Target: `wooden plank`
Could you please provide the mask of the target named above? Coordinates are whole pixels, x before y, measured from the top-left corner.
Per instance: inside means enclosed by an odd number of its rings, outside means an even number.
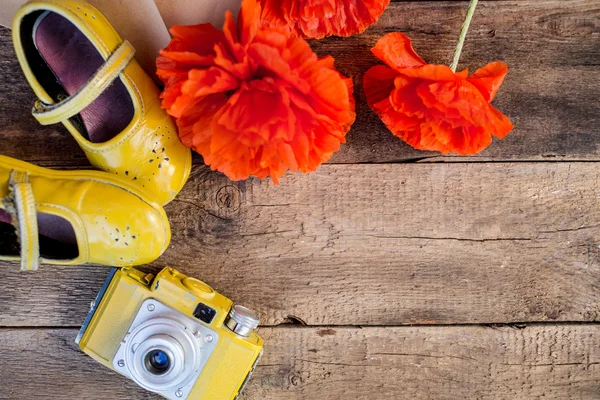
[[[357,121],[347,138],[348,144],[331,159],[335,163],[374,162],[392,162],[429,157],[428,161],[551,160],[598,160],[600,140],[596,134],[599,121],[594,93],[600,92],[600,47],[598,39],[600,32],[600,0],[510,1],[480,2],[462,54],[460,68],[469,68],[472,72],[492,61],[501,60],[509,64],[509,72],[494,105],[513,120],[516,129],[502,141],[495,141],[488,149],[474,157],[447,156],[442,158],[439,153],[414,150],[392,136],[366,104],[361,84],[364,71],[379,62],[368,51],[383,34],[394,31],[405,32],[412,40],[416,50],[427,62],[449,65],[466,9],[465,2],[404,2],[392,4],[377,23],[362,35],[346,39],[335,38],[314,42],[313,46],[318,53],[333,55],[341,72],[354,78],[357,96]]]
[[[517,128],[513,133],[476,157],[440,157],[438,153],[415,151],[391,135],[366,105],[360,84],[363,73],[378,62],[368,51],[380,36],[391,31],[403,31],[410,35],[419,53],[431,63],[449,64],[466,5],[457,1],[398,2],[390,5],[379,22],[364,34],[347,39],[334,38],[312,43],[318,54],[333,54],[340,71],[355,78],[359,119],[348,136],[348,143],[331,159],[334,163],[389,162],[431,157],[429,161],[482,160],[598,160],[600,149],[597,128],[600,122],[597,110],[597,95],[600,91],[600,24],[600,0],[525,0],[521,1],[481,1],[464,50],[461,66],[468,66],[473,70],[495,60],[504,60],[510,67],[510,72],[494,105],[511,117]],[[0,153],[46,165],[87,165],[84,155],[75,142],[61,126],[40,127],[30,115],[30,105],[34,102],[32,91],[25,82],[13,52],[8,29],[0,28],[0,75],[5,83],[0,89]]]
[[[264,356],[244,392],[243,399],[466,399],[597,399],[600,392],[600,325],[548,325],[527,327],[522,329],[510,327],[420,327],[386,328],[303,328],[289,327],[260,330],[266,341]],[[160,398],[141,390],[124,378],[98,364],[80,351],[73,342],[77,330],[3,329],[0,333],[0,399],[46,398],[59,399],[156,399]]]
[[[279,186],[257,180],[233,183],[203,167],[196,167],[186,188],[167,208],[173,230],[172,247],[149,268],[154,270],[167,264],[205,280],[230,297],[257,310],[266,326],[297,320],[312,325],[378,325],[480,323],[531,321],[600,321],[600,208],[599,169],[596,163],[490,163],[438,164],[326,165],[313,175],[287,175]],[[107,271],[100,267],[59,268],[47,266],[32,274],[19,273],[16,265],[3,264],[4,278],[0,282],[0,326],[75,326],[80,324]]]

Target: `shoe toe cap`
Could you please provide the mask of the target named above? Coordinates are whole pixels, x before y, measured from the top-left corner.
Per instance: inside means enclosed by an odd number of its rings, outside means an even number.
[[[87,211],[81,214],[87,238],[86,243],[88,254],[88,262],[114,266],[138,265],[151,262],[160,256],[168,247],[170,240],[170,228],[166,214],[159,204],[148,200],[122,189],[117,189],[117,193],[103,196],[99,200],[86,202]]]
[[[91,158],[92,163],[110,173],[114,173],[124,180],[148,193],[163,205],[171,201],[181,190],[189,177],[191,169],[191,150],[185,147],[179,140],[176,131],[169,130],[162,134],[160,129],[166,130],[164,126],[154,131],[149,127],[142,129],[127,142],[121,145],[119,149],[111,149],[114,154],[110,155],[106,152]]]

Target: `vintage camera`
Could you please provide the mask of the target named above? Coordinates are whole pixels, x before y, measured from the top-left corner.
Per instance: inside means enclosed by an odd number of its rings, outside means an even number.
[[[166,267],[156,277],[132,268],[112,269],[94,302],[75,342],[83,351],[102,364],[131,379],[144,388],[173,400],[190,399],[209,400],[234,399],[239,395],[262,354],[263,340],[253,331],[258,325],[258,317],[247,308],[238,306],[203,282]]]

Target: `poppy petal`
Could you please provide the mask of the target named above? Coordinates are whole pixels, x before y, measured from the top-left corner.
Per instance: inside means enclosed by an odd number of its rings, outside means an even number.
[[[493,117],[489,119],[491,120],[489,125],[492,129],[491,134],[498,138],[502,139],[509,133],[513,130],[514,126],[511,122],[508,117],[507,117],[493,106],[490,106],[490,111]]]
[[[261,21],[261,8],[257,0],[244,0],[242,3],[238,21],[238,28],[241,33],[240,42],[244,44],[250,43],[254,38],[259,28]]]
[[[164,49],[160,51],[160,57],[157,58],[157,68],[167,73],[171,70],[180,69],[184,71],[192,67],[206,67],[212,65],[214,62],[214,55],[202,55],[192,52],[186,52],[168,51]]]
[[[184,145],[197,151],[207,143],[207,136],[205,132],[217,110],[221,108],[226,99],[222,94],[216,94],[205,97],[190,106],[185,116],[177,120],[179,135]]]
[[[391,91],[395,89],[394,81],[398,74],[397,72],[385,66],[378,65],[369,69],[363,76],[363,85],[368,104],[371,106],[389,97]]]
[[[444,65],[440,65],[426,64],[427,65],[420,66],[413,68],[404,68],[399,71],[401,74],[408,77],[417,78],[434,81],[455,81],[460,79],[449,67]]]
[[[232,75],[220,68],[215,67],[211,67],[207,69],[193,69],[189,71],[187,81],[182,85],[181,90],[182,94],[194,97],[201,97],[209,94],[229,91],[239,87],[239,81]]]
[[[388,65],[390,67],[400,72],[402,70],[406,68],[423,66],[427,64],[415,53],[410,40],[404,33],[396,32],[387,34],[378,40],[375,46],[372,50],[373,54]]]
[[[492,101],[501,86],[508,71],[508,67],[502,62],[493,62],[478,70],[470,77],[466,78],[470,83],[477,87],[484,97],[488,102]]]
[[[225,40],[223,32],[217,29],[210,24],[202,24],[186,26],[175,25],[169,30],[173,38],[165,50],[177,52],[184,51],[198,54],[199,55],[208,55],[213,54],[214,45]],[[201,37],[202,41],[193,39]]]

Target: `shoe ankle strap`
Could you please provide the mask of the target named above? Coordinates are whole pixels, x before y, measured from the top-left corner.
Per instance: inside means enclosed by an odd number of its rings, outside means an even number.
[[[37,221],[37,214],[34,196],[27,172],[12,170],[9,181],[10,194],[6,200],[7,209],[13,218],[13,223],[16,227],[21,249],[21,270],[34,270],[38,269],[40,256],[39,249],[39,239]]]
[[[40,100],[36,101],[32,112],[33,116],[43,125],[49,125],[64,121],[78,114],[100,96],[124,70],[133,58],[135,51],[133,47],[128,41],[124,41],[113,53],[103,65],[97,71],[91,79],[74,94],[63,100],[57,103],[51,104],[44,103]]]

